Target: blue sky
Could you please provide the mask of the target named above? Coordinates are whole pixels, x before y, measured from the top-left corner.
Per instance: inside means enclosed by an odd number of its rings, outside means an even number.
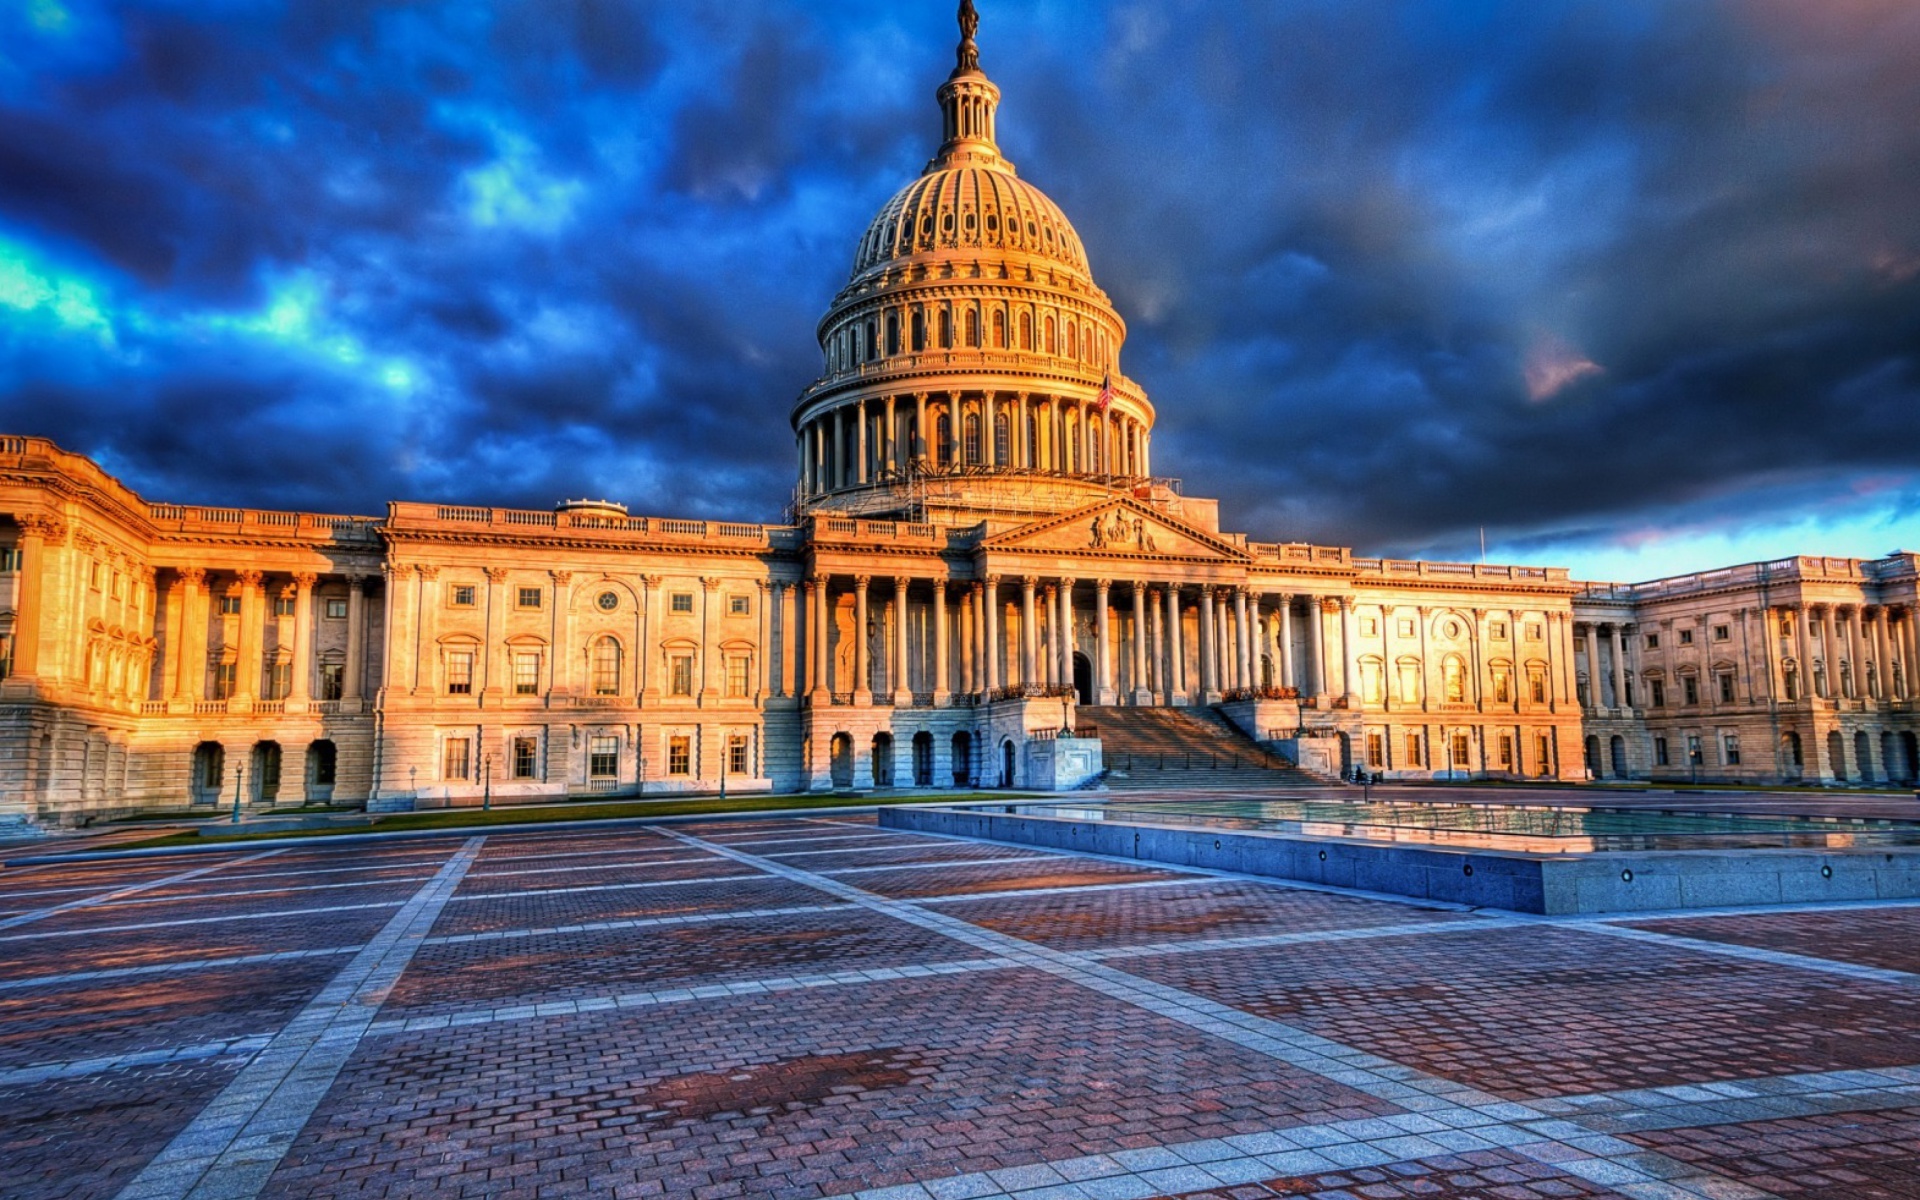
[[[1092,4],[984,2],[981,62],[1003,90],[1002,148],[1068,212],[1131,333],[1121,361],[1160,409],[1155,466],[1222,500],[1225,524],[1263,540],[1309,539],[1399,556],[1478,557],[1558,563],[1588,578],[1636,579],[1800,552],[1873,555],[1920,546],[1920,9],[1906,0],[1271,0]],[[151,499],[379,513],[390,498],[543,507],[564,496],[611,496],[642,512],[777,520],[793,480],[788,405],[819,366],[813,331],[871,214],[923,165],[938,138],[932,92],[952,64],[953,4],[534,1],[523,4],[20,0],[0,8],[0,426],[92,454]]]

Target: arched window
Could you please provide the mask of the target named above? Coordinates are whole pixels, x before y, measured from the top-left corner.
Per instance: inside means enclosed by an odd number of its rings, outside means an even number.
[[[915,310],[911,315],[911,347],[916,352],[923,351],[926,347],[926,327],[924,315],[921,311]]]
[[[1065,357],[1074,358],[1078,357],[1078,349],[1077,325],[1072,322],[1068,322],[1065,329]]]
[[[1044,351],[1050,355],[1055,354],[1056,342],[1055,334],[1056,330],[1054,318],[1049,314],[1044,320],[1043,330],[1044,334]]]
[[[894,313],[889,313],[886,320],[887,340],[887,346],[886,353],[890,356],[899,354],[901,349],[900,330],[898,315]]]
[[[1019,350],[1031,350],[1033,346],[1033,334],[1031,313],[1021,312],[1019,322]]]
[[[977,348],[979,344],[979,322],[977,312],[969,308],[965,314],[965,345],[970,348]]]
[[[590,684],[593,694],[599,696],[613,696],[619,693],[621,666],[621,647],[617,640],[610,636],[602,636],[592,644],[590,662]]]
[[[994,433],[995,463],[1006,464],[1010,461],[1010,423],[1007,414],[1003,412],[996,415]]]
[[[1029,411],[1027,419],[1024,444],[1028,461],[1022,465],[1031,466],[1038,466],[1039,425],[1037,416]]]
[[[953,344],[952,331],[952,316],[950,310],[943,307],[939,315],[939,346],[944,349],[951,348]]]
[[[879,356],[879,346],[877,336],[877,328],[875,322],[871,319],[867,322],[865,339],[866,345],[866,357],[868,361],[876,360]]]
[[[1443,674],[1445,694],[1445,700],[1450,703],[1464,703],[1466,699],[1466,681],[1464,665],[1459,658],[1450,657],[1443,663]]]
[[[936,424],[936,463],[941,466],[948,466],[953,464],[953,433],[951,416],[943,412],[938,418]]]
[[[981,450],[979,420],[977,414],[969,414],[965,417],[964,430],[964,447],[965,463],[970,466],[979,464],[981,460]]]
[[[1003,311],[996,310],[992,317],[992,330],[993,348],[1001,349],[1006,347],[1006,332],[1005,315]]]

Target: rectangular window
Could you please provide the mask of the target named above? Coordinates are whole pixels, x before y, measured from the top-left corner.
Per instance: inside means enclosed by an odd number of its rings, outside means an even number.
[[[676,654],[670,658],[670,683],[669,694],[676,696],[691,696],[693,692],[693,656],[686,654]]]
[[[1679,645],[1690,645],[1693,641],[1693,631],[1688,629],[1682,629],[1677,631]]]
[[[749,739],[744,735],[729,735],[727,746],[727,759],[729,773],[745,776],[750,773],[749,753]]]
[[[618,738],[608,735],[599,735],[591,738],[589,745],[589,776],[593,779],[617,779],[618,769]]]
[[[1577,652],[1585,652],[1587,648],[1587,641],[1585,635],[1576,635],[1573,640],[1574,650]]]
[[[745,595],[730,595],[729,602],[729,615],[742,616],[750,615],[750,598]]]
[[[1501,734],[1498,742],[1499,764],[1503,770],[1512,771],[1514,764],[1514,741],[1511,734]]]
[[[1703,761],[1702,742],[1698,735],[1688,735],[1686,740],[1689,759],[1690,763],[1699,764]]]
[[[120,599],[122,595],[122,575],[118,570],[114,570],[111,576],[110,587],[110,596],[114,599]]]
[[[1490,625],[1490,637],[1496,639],[1504,639],[1507,635],[1507,627],[1505,622],[1492,622]]]
[[[1650,691],[1650,706],[1657,708],[1665,706],[1665,700],[1664,681],[1660,679],[1651,679],[1648,684]]]
[[[276,662],[269,665],[267,680],[267,693],[264,698],[270,700],[284,700],[289,696],[291,688],[292,667],[290,662]]]
[[[1505,670],[1496,670],[1494,677],[1494,700],[1499,703],[1510,703],[1510,678]]]
[[[344,668],[342,664],[331,663],[320,666],[320,700],[338,700],[342,698],[344,687]]]
[[[686,735],[675,735],[669,738],[668,749],[668,774],[674,776],[686,776],[690,774],[690,747],[691,739]]]
[[[1376,618],[1363,616],[1360,620],[1360,631],[1362,636],[1372,637],[1378,635],[1378,622]]]
[[[1463,732],[1456,732],[1452,737],[1452,766],[1464,768],[1470,765],[1470,741],[1468,735]]]
[[[1659,635],[1656,633],[1648,633],[1645,637],[1645,644],[1647,649],[1657,649],[1659,646]]]
[[[296,615],[296,609],[297,597],[291,595],[275,596],[273,607],[273,615],[277,617],[291,617]]]
[[[1412,637],[1414,634],[1414,622],[1410,619],[1402,619],[1398,621],[1398,635],[1403,638]]]
[[[221,595],[219,609],[221,615],[238,615],[241,611],[242,597],[236,593]]]
[[[1418,767],[1422,765],[1422,752],[1421,737],[1419,733],[1410,732],[1407,736],[1406,749],[1406,756],[1408,765]]]
[[[515,653],[513,661],[514,681],[514,694],[522,696],[532,696],[538,693],[540,669],[540,653],[522,651]]]
[[[537,778],[537,739],[533,737],[514,737],[511,744],[511,765],[512,778],[519,780],[531,780]]]
[[[1735,699],[1735,677],[1732,672],[1718,674],[1719,696],[1721,703],[1732,703]]]
[[[1741,761],[1738,735],[1734,733],[1724,733],[1723,738],[1723,744],[1724,762],[1729,765],[1738,765]]]
[[[468,695],[472,693],[474,655],[468,651],[448,652],[446,663],[447,679],[447,693],[453,695]]]
[[[1654,738],[1654,757],[1655,765],[1664,767],[1670,765],[1670,758],[1668,740],[1663,736]]]
[[[442,780],[465,780],[470,777],[471,765],[471,739],[464,737],[447,737],[443,743]]]
[[[543,590],[539,587],[521,587],[517,588],[516,601],[517,607],[524,609],[540,609],[543,604]]]
[[[1543,776],[1551,774],[1552,770],[1551,755],[1551,742],[1547,734],[1537,734],[1535,741],[1536,762],[1538,773]]]
[[[23,553],[18,547],[0,550],[0,573],[12,573],[19,572],[23,566]]]
[[[749,674],[750,658],[745,655],[735,655],[728,658],[726,668],[726,680],[727,696],[734,698],[743,698],[749,694]]]
[[[1682,676],[1683,692],[1683,703],[1690,706],[1699,704],[1699,694],[1697,677],[1692,676]]]
[[[476,600],[476,590],[475,585],[469,584],[450,584],[449,603],[455,607],[474,607]]]
[[[219,700],[229,699],[233,696],[237,682],[237,662],[222,662],[215,665],[214,673],[214,689],[213,698]]]
[[[1384,735],[1378,731],[1369,731],[1366,736],[1366,750],[1368,762],[1371,767],[1378,769],[1385,769]]]
[[[671,594],[670,601],[670,608],[673,613],[693,613],[693,594],[681,592]]]
[[[1546,703],[1546,680],[1544,674],[1537,671],[1529,672],[1530,698],[1533,703]]]
[[[99,592],[102,588],[104,569],[102,564],[94,563],[90,569],[90,586],[92,590]]]
[[[324,615],[329,619],[345,619],[348,615],[348,601],[343,598],[330,598],[325,601]]]
[[[1730,626],[1726,625],[1717,625],[1712,627],[1712,637],[1714,641],[1719,642],[1730,640]]]
[[[1540,641],[1543,637],[1543,628],[1541,624],[1537,623],[1529,623],[1526,627],[1526,635],[1528,640],[1533,641]]]

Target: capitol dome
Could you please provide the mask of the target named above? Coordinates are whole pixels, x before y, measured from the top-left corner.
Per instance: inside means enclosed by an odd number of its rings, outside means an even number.
[[[943,118],[943,139],[924,169],[883,205],[855,246],[851,273],[818,325],[824,370],[793,405],[799,472],[794,509],[922,516],[942,491],[951,509],[1040,510],[1084,503],[1101,490],[1137,493],[1151,482],[1148,459],[1153,410],[1143,391],[1119,371],[1125,324],[1093,279],[1081,238],[1056,203],[1017,174],[996,143],[1000,91],[979,67],[973,5],[962,3],[956,67],[934,94]]]

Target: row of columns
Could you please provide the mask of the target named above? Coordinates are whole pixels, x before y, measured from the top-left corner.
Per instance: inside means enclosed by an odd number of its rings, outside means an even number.
[[[1777,615],[1791,612],[1800,695],[1814,694],[1822,699],[1858,698],[1887,701],[1913,698],[1912,666],[1918,651],[1912,606],[1810,604],[1805,602],[1768,609],[1770,667],[1778,681],[1776,694],[1785,696]],[[1821,652],[1817,659],[1824,669],[1815,673],[1810,626],[1819,621]],[[1862,666],[1869,661],[1877,668],[1869,673]]]
[[[213,595],[207,585],[208,573],[204,568],[188,567],[177,571],[167,590],[168,643],[162,688],[172,700],[190,704],[205,699],[210,649],[208,638]],[[240,595],[235,685],[230,700],[249,701],[261,698],[263,689],[264,637],[267,609],[264,573],[249,569],[232,573]],[[284,699],[303,702],[312,699],[313,649],[313,593],[320,576],[309,571],[292,574],[277,593],[294,598],[294,635],[291,650],[290,691]],[[359,700],[364,686],[365,576],[347,575],[347,639],[341,700]]]
[[[935,467],[966,466],[1028,468],[1067,473],[1143,477],[1149,474],[1151,433],[1145,424],[1127,413],[1101,409],[1088,399],[1022,393],[916,393],[909,396],[857,397],[820,414],[802,426],[797,439],[800,480],[807,496],[868,484],[904,472],[916,460]],[[998,421],[1004,417],[1008,426],[1007,444],[1003,449],[996,434]],[[946,444],[938,436],[938,420],[948,420]],[[967,438],[967,420],[976,421],[975,439]]]

